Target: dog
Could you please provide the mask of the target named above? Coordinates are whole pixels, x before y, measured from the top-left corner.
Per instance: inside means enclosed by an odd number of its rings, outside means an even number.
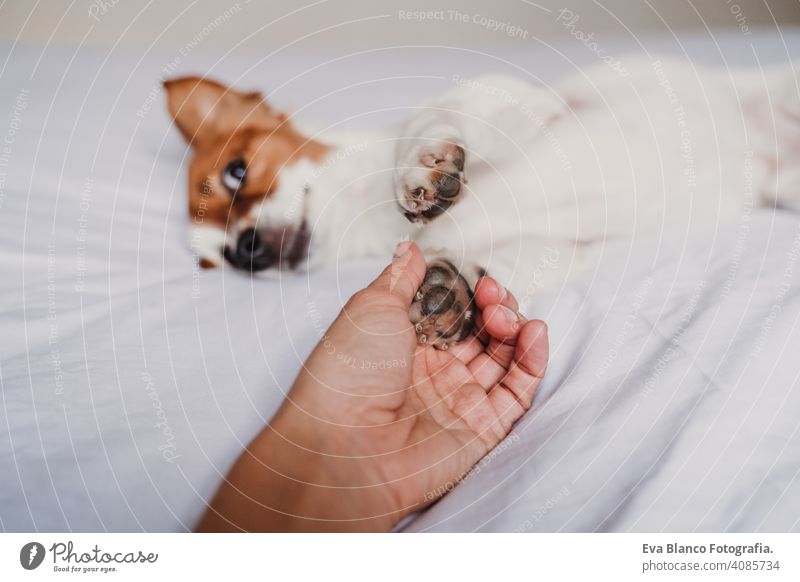
[[[498,75],[467,79],[454,74],[450,90],[415,108],[406,125],[381,131],[349,132],[303,129],[290,117],[273,109],[259,92],[242,92],[203,77],[183,77],[164,82],[168,111],[193,153],[188,169],[191,246],[203,268],[227,266],[254,274],[317,268],[354,258],[388,256],[396,242],[411,238],[425,250],[429,270],[410,310],[419,341],[444,349],[474,332],[473,288],[486,272],[503,281],[524,302],[542,289],[554,289],[591,267],[591,254],[609,238],[657,246],[695,234],[708,237],[722,222],[736,219],[749,204],[800,207],[800,174],[797,163],[800,110],[794,76],[788,66],[766,71],[732,71],[700,67],[680,60],[627,59],[624,76],[602,64],[569,75],[548,86],[526,79]]]

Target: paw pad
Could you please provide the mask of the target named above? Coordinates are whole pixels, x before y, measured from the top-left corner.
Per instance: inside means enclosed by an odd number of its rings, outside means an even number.
[[[464,166],[465,154],[462,147],[447,142],[435,142],[420,151],[418,163],[422,166],[404,175],[401,188],[404,192],[405,216],[412,222],[426,222],[444,213],[457,201],[463,185],[466,181],[464,177]]]
[[[418,291],[410,310],[410,318],[414,323],[419,343],[432,345],[441,349],[448,349],[449,344],[461,341],[470,335],[474,328],[473,313],[473,293],[466,281],[449,261],[440,260],[430,263],[422,285]]]

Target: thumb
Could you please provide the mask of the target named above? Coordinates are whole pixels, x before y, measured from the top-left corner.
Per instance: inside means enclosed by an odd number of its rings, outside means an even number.
[[[403,241],[396,245],[391,263],[367,288],[398,297],[405,307],[410,306],[424,278],[427,269],[424,255],[416,244],[410,241]]]

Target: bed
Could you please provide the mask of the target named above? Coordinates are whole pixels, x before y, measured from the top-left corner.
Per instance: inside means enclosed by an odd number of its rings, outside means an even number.
[[[164,76],[203,72],[241,86],[264,89],[276,105],[294,109],[301,119],[389,124],[420,98],[446,86],[451,76],[524,68],[545,81],[598,58],[578,41],[567,44],[530,43],[481,53],[451,48],[409,48],[323,55],[282,51],[268,55],[168,51],[1,45],[0,147],[0,331],[0,528],[5,531],[190,531],[233,460],[276,410],[301,363],[348,296],[369,281],[382,265],[381,261],[341,264],[334,269],[264,281],[221,270],[198,271],[188,249],[185,192],[186,148],[166,117],[158,81]],[[800,222],[796,213],[755,209],[719,232],[714,246],[699,238],[652,255],[613,241],[600,245],[591,275],[553,294],[540,294],[526,307],[527,315],[546,319],[551,330],[552,362],[533,407],[505,441],[439,503],[401,524],[402,531],[787,531],[800,529],[800,449],[799,330]],[[678,54],[712,64],[739,66],[785,62],[800,54],[800,31],[652,37],[604,44],[608,53]],[[368,102],[372,115],[358,116]]]

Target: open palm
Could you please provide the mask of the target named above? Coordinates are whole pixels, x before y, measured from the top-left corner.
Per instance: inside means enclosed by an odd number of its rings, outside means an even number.
[[[353,297],[310,357],[289,396],[294,416],[299,410],[306,418],[324,427],[313,432],[326,437],[302,444],[337,460],[337,476],[328,486],[361,487],[367,497],[373,488],[381,502],[374,505],[396,520],[432,502],[461,479],[472,466],[508,434],[514,422],[529,408],[548,361],[547,327],[540,321],[527,322],[517,314],[516,300],[489,277],[479,281],[475,294],[480,334],[445,351],[416,344],[416,335],[408,317],[408,307],[425,274],[425,260],[414,244],[368,287]]]

